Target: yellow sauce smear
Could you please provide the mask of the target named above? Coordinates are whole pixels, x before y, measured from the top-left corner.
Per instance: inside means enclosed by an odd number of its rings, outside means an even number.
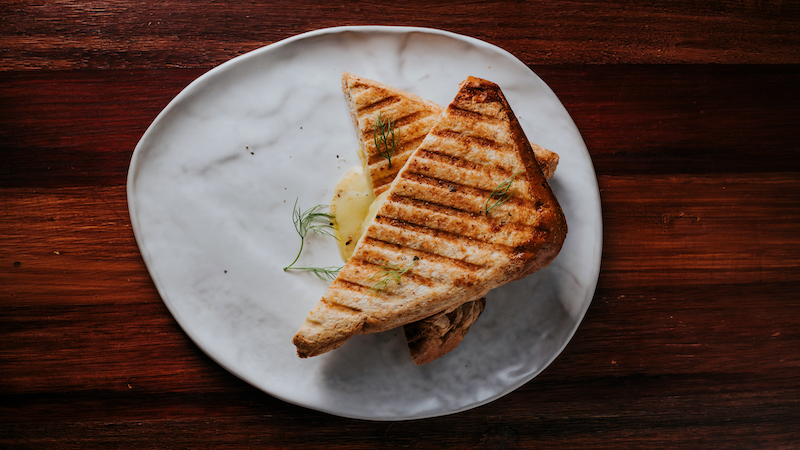
[[[351,256],[359,239],[362,235],[366,226],[365,219],[375,198],[369,179],[365,175],[363,166],[356,166],[349,170],[336,185],[329,212],[335,217],[334,224],[334,229],[342,259],[346,262]]]

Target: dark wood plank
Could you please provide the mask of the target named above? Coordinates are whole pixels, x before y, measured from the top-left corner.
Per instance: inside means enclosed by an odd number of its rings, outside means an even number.
[[[28,305],[51,305],[56,306],[101,303],[157,302],[161,300],[153,290],[153,285],[142,260],[132,232],[124,186],[112,187],[100,187],[52,189],[5,189],[0,192],[0,235],[4,244],[0,254],[0,292],[6,299],[6,304],[18,307]]]
[[[650,2],[622,1],[542,2],[536,3],[505,1],[488,3],[469,1],[435,2],[410,1],[399,3],[369,2],[323,5],[307,0],[241,4],[207,0],[199,2],[177,1],[145,4],[129,1],[84,3],[76,0],[43,4],[26,0],[3,2],[0,44],[3,50],[0,70],[181,67],[211,67],[242,53],[309,30],[346,25],[409,25],[436,28],[480,38],[513,52],[527,64],[578,63],[746,63],[797,64],[800,60],[800,38],[796,30],[800,19],[800,3],[775,0],[756,2],[722,0],[703,2]]]
[[[0,143],[0,167],[2,171],[0,187],[111,186],[125,184],[130,158],[137,143],[149,125],[174,96],[194,79],[202,74],[204,70],[131,70],[40,71],[31,73],[0,73]]]
[[[597,172],[603,174],[752,173],[778,171],[797,172],[800,166],[794,135],[800,119],[800,66],[705,65],[619,66],[534,67],[562,100],[578,126],[591,153]]]
[[[602,199],[604,211],[604,257],[610,262],[602,267],[604,279],[613,285],[690,286],[788,282],[796,281],[800,272],[800,236],[796,225],[800,222],[800,176],[796,173],[785,174],[719,175],[702,177],[691,175],[619,177],[601,176]]]

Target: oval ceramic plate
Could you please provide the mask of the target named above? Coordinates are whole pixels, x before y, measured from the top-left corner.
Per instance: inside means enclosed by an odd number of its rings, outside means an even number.
[[[589,154],[577,128],[555,94],[528,68],[505,50],[475,39],[431,29],[382,27],[341,27],[310,32],[265,47],[236,58],[206,73],[187,87],[156,118],[134,150],[128,178],[128,199],[134,232],[144,260],[162,298],[182,328],[201,349],[229,371],[266,392],[285,401],[341,416],[375,420],[397,420],[438,416],[477,407],[506,394],[532,379],[554,360],[573,335],[592,299],[599,271],[601,251],[601,211],[597,182]],[[335,351],[309,359],[298,359],[291,338],[329,284],[308,273],[281,270],[296,256],[300,242],[291,218],[295,199],[302,208],[329,203],[336,181],[351,167],[358,164],[356,136],[341,88],[341,71],[372,78],[447,106],[458,90],[459,83],[471,75],[491,80],[501,86],[529,139],[560,154],[560,164],[551,185],[566,214],[570,233],[558,258],[543,271],[490,292],[485,311],[456,350],[429,365],[417,366],[410,359],[402,329],[354,338]],[[315,236],[309,238],[299,263],[314,266],[341,265],[334,239]]]

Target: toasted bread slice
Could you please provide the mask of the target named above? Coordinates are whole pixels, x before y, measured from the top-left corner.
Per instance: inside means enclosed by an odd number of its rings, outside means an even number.
[[[378,82],[344,72],[342,78],[342,86],[358,136],[360,147],[360,157],[364,163],[376,197],[386,190],[412,153],[417,149],[429,131],[437,121],[444,108],[432,102],[415,95]],[[382,121],[391,122],[395,129],[396,144],[390,146],[391,155],[381,154],[376,146],[375,131],[379,116]]]
[[[466,302],[481,298],[491,289],[539,270],[553,260],[560,250],[567,232],[564,215],[543,174],[530,144],[499,87],[491,82],[471,77],[461,85],[458,94],[393,181],[386,199],[380,206],[351,258],[303,323],[293,340],[300,357],[314,356],[339,347],[353,335],[384,331],[438,314],[451,312]],[[495,197],[498,186],[508,185],[509,197]]]

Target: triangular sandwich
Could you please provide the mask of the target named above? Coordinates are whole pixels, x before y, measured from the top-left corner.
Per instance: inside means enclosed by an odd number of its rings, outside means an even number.
[[[309,314],[293,340],[301,357],[315,356],[338,347],[353,335],[380,332],[436,315],[451,312],[466,302],[480,299],[492,288],[523,277],[547,265],[559,252],[567,232],[564,216],[536,160],[534,152],[498,85],[471,77],[461,85],[459,93],[397,175],[350,259],[322,298]]]
[[[435,123],[444,108],[412,94],[367,78],[361,77],[345,72],[342,77],[342,85],[359,139],[359,155],[364,162],[364,148],[371,148],[373,153],[378,153],[374,135],[377,118],[395,123],[399,120],[406,126],[402,133],[412,132],[410,136],[396,132],[397,140],[405,151],[389,170],[387,161],[379,160],[360,171],[361,176],[366,175],[365,184],[372,187],[372,180],[379,180],[379,191],[387,188],[400,169],[397,164],[416,149],[420,134],[426,134]],[[424,364],[443,356],[456,348],[485,307],[485,298],[468,301],[452,311],[445,312],[405,325],[404,329],[412,359],[418,364]],[[560,158],[556,153],[531,143],[537,161],[547,179],[552,178]],[[348,258],[356,244],[357,238],[342,235],[342,254]],[[346,198],[360,198],[364,194],[360,189]],[[371,143],[363,141],[369,137],[373,138]],[[350,231],[361,232],[361,227]],[[410,115],[414,120],[408,120]]]

